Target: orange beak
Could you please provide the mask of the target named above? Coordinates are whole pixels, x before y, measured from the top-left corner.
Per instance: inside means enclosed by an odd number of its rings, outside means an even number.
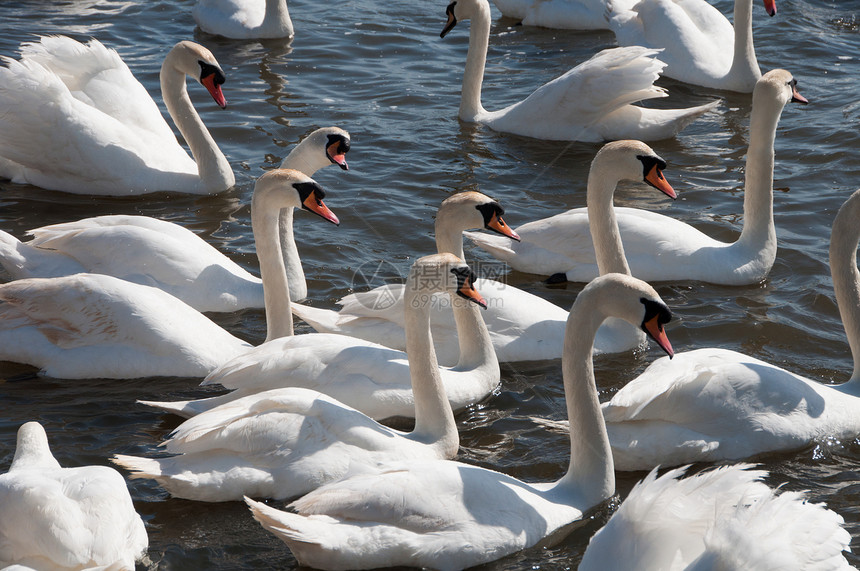
[[[677,196],[674,190],[665,178],[659,169],[656,164],[655,164],[649,173],[646,175],[645,180],[650,185],[659,190],[674,200]]]
[[[221,85],[215,83],[215,74],[211,74],[201,79],[202,85],[207,89],[215,101],[222,109],[226,109],[227,103],[220,86]]]
[[[487,226],[487,228],[492,230],[517,241],[521,241],[519,235],[505,223],[501,216],[494,214]]]
[[[487,309],[487,303],[477,290],[474,287],[470,280],[467,280],[458,291],[459,295],[475,303],[485,309]]]
[[[322,200],[317,199],[316,195],[312,192],[311,192],[302,204],[304,208],[318,215],[336,225],[339,225],[339,220],[335,214],[324,204]]]
[[[800,103],[805,105],[809,103],[809,101],[797,91],[796,84],[792,86],[792,97],[791,101]]]
[[[648,321],[643,323],[643,328],[650,337],[666,352],[670,359],[674,356],[674,352],[663,327],[658,320],[660,316],[656,315]]]
[[[348,164],[347,164],[344,153],[339,153],[338,150],[340,146],[340,142],[335,142],[327,147],[326,152],[330,160],[340,166],[344,170],[349,170]]]
[[[777,14],[776,0],[764,0],[764,6],[768,14],[772,17]]]

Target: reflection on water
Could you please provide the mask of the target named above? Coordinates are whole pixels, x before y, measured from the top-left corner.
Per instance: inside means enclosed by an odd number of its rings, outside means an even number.
[[[367,287],[356,280],[357,270],[385,263],[402,276],[415,258],[433,251],[433,223],[437,206],[452,192],[474,189],[499,199],[512,226],[584,205],[587,170],[599,144],[544,142],[502,134],[457,120],[467,33],[439,40],[447,0],[420,4],[404,1],[289,2],[297,37],[287,41],[235,41],[199,33],[190,15],[192,0],[116,1],[112,0],[20,1],[0,2],[0,54],[11,55],[34,34],[65,33],[83,41],[92,36],[117,49],[162,109],[157,76],[164,55],[177,40],[196,39],[211,49],[225,70],[228,108],[220,111],[196,85],[188,91],[237,176],[236,188],[212,198],[171,194],[126,198],[77,196],[0,182],[0,227],[20,238],[30,228],[104,214],[143,214],[176,222],[192,229],[252,272],[257,272],[250,221],[250,198],[256,176],[277,165],[295,143],[318,126],[338,125],[351,132],[350,172],[325,168],[315,176],[342,222],[338,229],[297,216],[294,229],[310,287],[308,303],[327,308],[354,288]],[[833,298],[827,255],[832,219],[844,199],[860,185],[860,136],[856,84],[860,71],[860,6],[846,2],[808,3],[783,1],[775,18],[753,15],[757,55],[762,68],[788,67],[811,105],[786,107],[777,133],[774,214],[779,242],[776,265],[763,285],[726,287],[695,283],[654,284],[676,316],[667,329],[677,351],[714,346],[741,351],[822,382],[845,382],[854,366]],[[0,370],[0,471],[10,464],[18,426],[29,419],[43,422],[56,456],[63,465],[103,464],[114,454],[157,455],[159,443],[180,420],[135,405],[135,399],[164,400],[213,396],[218,390],[187,378],[64,381],[34,377],[31,367],[3,363]],[[677,108],[722,98],[719,108],[672,139],[650,145],[669,163],[666,175],[680,196],[675,202],[643,193],[637,185],[622,185],[616,203],[657,210],[693,225],[719,240],[735,240],[740,231],[750,97],[662,80]],[[565,413],[559,362],[502,365],[502,386],[492,398],[457,415],[462,445],[459,460],[503,471],[525,481],[551,481],[563,475],[569,452],[567,437],[533,421],[531,417],[560,419]],[[283,544],[254,523],[243,503],[208,504],[172,499],[151,481],[128,482],[150,536],[149,569],[296,568],[295,561]],[[614,43],[609,32],[574,33],[518,26],[494,13],[483,96],[493,110],[525,98],[532,90]],[[860,538],[860,443],[826,441],[800,451],[761,457],[773,483],[809,493],[842,514],[853,537]],[[574,569],[590,537],[616,505],[608,501],[587,524],[550,549],[533,549],[485,566],[489,569]],[[658,355],[654,350],[598,358],[594,367],[602,401],[606,400]],[[507,271],[503,280],[568,308],[582,284],[544,285],[537,276]],[[262,310],[213,316],[223,328],[256,344],[266,336]],[[618,493],[622,498],[642,474],[618,474]],[[490,261],[486,254],[467,245],[467,259]],[[719,10],[731,14],[732,0],[716,0]],[[310,331],[299,321],[297,333]]]

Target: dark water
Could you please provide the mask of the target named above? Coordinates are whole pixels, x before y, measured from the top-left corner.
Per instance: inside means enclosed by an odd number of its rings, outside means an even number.
[[[434,209],[451,192],[476,189],[502,200],[512,226],[584,204],[587,168],[599,145],[545,142],[503,135],[456,120],[468,25],[439,40],[446,2],[347,0],[331,2],[290,1],[297,36],[294,41],[234,41],[199,34],[190,15],[193,0],[95,1],[1,0],[0,54],[10,55],[33,34],[66,34],[82,40],[92,36],[117,50],[158,101],[157,76],[162,58],[176,41],[194,38],[213,50],[227,75],[228,110],[218,110],[201,88],[190,86],[191,96],[237,174],[237,187],[213,198],[172,195],[116,199],[69,195],[0,182],[0,227],[20,237],[28,228],[103,214],[143,214],[171,220],[191,228],[254,272],[249,203],[254,179],[283,158],[291,146],[316,127],[336,124],[352,132],[351,171],[323,170],[315,177],[329,192],[327,202],[343,221],[339,229],[299,214],[295,221],[313,305],[326,307],[351,290],[356,270],[384,259],[404,273],[414,258],[432,251]],[[825,383],[847,380],[853,362],[834,301],[827,260],[830,226],[838,206],[860,183],[860,90],[860,1],[781,1],[777,18],[768,18],[758,3],[754,12],[757,55],[763,70],[784,66],[794,74],[810,106],[789,105],[783,114],[776,141],[775,214],[780,251],[767,282],[750,287],[720,287],[694,283],[661,283],[657,289],[677,315],[668,332],[677,351],[714,345],[742,351]],[[0,365],[0,471],[10,463],[18,425],[36,419],[46,427],[55,455],[63,465],[104,464],[113,453],[148,455],[179,420],[135,406],[134,399],[167,399],[203,394],[195,378],[70,381],[34,378],[30,366]],[[673,139],[651,145],[670,163],[666,174],[680,195],[674,203],[631,186],[618,190],[616,203],[659,210],[729,241],[740,231],[743,175],[751,98],[662,80],[672,97],[659,103],[680,107],[719,97],[723,105]],[[559,362],[504,366],[498,395],[459,415],[462,460],[493,467],[533,482],[556,479],[568,462],[568,440],[525,419],[530,414],[558,418],[564,413]],[[150,536],[149,560],[140,568],[177,569],[296,568],[287,548],[253,521],[243,503],[207,504],[171,499],[152,482],[136,480],[128,483]],[[518,27],[495,12],[484,96],[485,106],[493,110],[521,99],[537,87],[613,43],[611,32],[581,33]],[[803,491],[840,513],[860,547],[860,442],[826,442],[798,452],[762,458],[773,483]],[[490,569],[575,569],[589,538],[612,511],[608,503],[586,525],[552,549],[526,551],[486,566]],[[653,350],[598,359],[594,370],[605,399],[659,355]],[[266,334],[261,310],[215,317],[229,331],[258,344]],[[505,271],[508,281],[568,307],[581,286],[547,287],[534,276]],[[619,474],[618,490],[621,499],[643,474]],[[470,260],[490,260],[483,252],[466,249]],[[731,2],[718,0],[717,7],[730,14]]]

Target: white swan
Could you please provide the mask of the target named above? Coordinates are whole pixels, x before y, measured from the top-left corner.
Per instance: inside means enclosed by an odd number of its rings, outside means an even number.
[[[145,216],[110,215],[57,224],[28,231],[34,240],[24,243],[0,229],[0,264],[13,279],[62,276],[84,272],[101,273],[164,290],[199,311],[233,311],[246,308],[264,307],[262,280],[251,274],[189,230],[177,224]],[[345,153],[349,148],[349,134],[336,126],[317,130],[303,140],[284,160],[281,168],[295,168],[310,177],[321,168],[334,163],[346,168]],[[293,207],[281,210],[280,230],[285,261],[290,277],[291,299],[303,299],[308,292],[293,234]]]
[[[753,0],[734,0],[734,27],[721,12],[704,0],[641,0],[632,4],[629,0],[607,0],[609,15],[609,26],[615,33],[620,46],[642,46],[661,49],[660,58],[666,65],[663,75],[685,82],[712,88],[750,93],[761,75],[753,44],[752,17]],[[772,17],[776,12],[775,0],[764,0],[765,9]]]
[[[133,195],[162,191],[202,194],[216,193],[233,187],[235,180],[231,167],[197,114],[186,91],[185,76],[190,76],[205,86],[220,107],[227,107],[221,87],[226,77],[211,52],[202,46],[188,41],[179,42],[168,52],[161,69],[161,90],[167,109],[190,148],[193,158],[182,148],[152,99],[114,50],[107,48],[93,38],[86,45],[64,36],[51,36],[21,46],[21,60],[4,59],[7,67],[0,67],[0,175],[17,183],[26,183],[50,189],[84,194]]]
[[[157,288],[136,284],[105,275],[84,273],[54,278],[31,278],[0,285],[0,359],[33,365],[49,376],[67,378],[131,378],[157,376],[203,376],[249,349],[250,345],[230,334],[190,306]],[[279,296],[270,293],[286,287],[277,225],[280,208],[301,206],[335,223],[337,219],[322,202],[324,191],[311,179],[295,170],[273,170],[260,177],[255,186],[252,209],[252,219],[262,278],[266,286],[267,339],[292,334],[292,319],[288,303],[283,305]]]
[[[287,0],[198,0],[192,10],[192,15],[198,26],[205,32],[230,38],[241,39],[291,38],[295,35],[293,26],[287,7]]]
[[[519,19],[523,25],[560,29],[589,30],[603,30],[610,29],[606,14],[607,8],[607,0],[493,0],[496,6],[504,16]],[[622,1],[632,5],[638,0],[616,0],[612,3],[619,9],[617,4]]]
[[[44,571],[77,570],[93,567],[134,570],[136,561],[144,556],[148,545],[147,534],[142,520],[135,510],[123,477],[113,468],[97,465],[63,468],[52,455],[44,428],[38,422],[27,422],[18,429],[16,452],[8,472],[0,477],[0,568],[17,565]]]
[[[487,301],[488,309],[483,314],[499,362],[539,360],[561,358],[568,311],[539,297],[509,285],[481,278],[475,283]],[[637,140],[607,143],[596,155],[589,172],[587,201],[598,243],[606,246],[598,250],[602,273],[630,273],[625,260],[612,207],[612,198],[617,183],[622,180],[643,180],[674,198],[674,192],[661,174],[666,163],[649,147]],[[402,321],[403,285],[392,284],[369,291],[348,295],[339,302],[343,307],[340,312],[297,305],[292,305],[293,313],[321,331],[350,335],[399,349],[403,348],[403,325]],[[451,252],[463,258],[463,230],[477,227],[494,228],[494,213],[502,214],[501,207],[482,193],[468,192],[451,196],[443,202],[437,215],[435,233],[438,252]],[[630,350],[645,343],[643,332],[620,320],[608,319],[599,330],[595,342],[595,353],[610,353]],[[438,306],[433,315],[434,342],[441,363],[454,364],[459,357],[458,339],[452,313],[444,306]],[[511,231],[502,222],[502,235]]]
[[[842,526],[843,518],[823,505],[808,503],[802,493],[785,491],[779,494],[762,481],[768,472],[753,469],[749,464],[722,467],[681,479],[684,469],[672,470],[658,478],[656,469],[636,485],[605,526],[592,537],[578,569],[582,571],[683,569],[688,571],[727,570],[799,569],[844,570],[852,569],[842,553],[849,550],[850,534]]]
[[[273,389],[287,387],[300,387],[322,392],[377,420],[396,416],[415,417],[415,406],[407,357],[404,352],[345,335],[314,333],[271,340],[227,362],[209,374],[202,384],[220,384],[234,391],[224,395],[196,400],[169,402],[139,401],[144,404],[183,416],[192,416],[238,398]],[[449,298],[457,325],[460,358],[455,366],[441,368],[440,373],[448,399],[455,411],[485,399],[497,387],[500,380],[500,368],[486,327],[477,308],[457,298]],[[474,277],[470,275],[467,280],[471,287]]]
[[[542,139],[594,142],[618,139],[656,140],[672,137],[696,118],[717,105],[718,101],[686,109],[652,109],[630,105],[636,101],[667,96],[666,90],[653,85],[665,64],[652,57],[659,51],[638,47],[617,48],[605,50],[535,91],[526,99],[499,111],[486,111],[481,104],[481,90],[490,33],[491,15],[488,0],[456,0],[447,7],[448,22],[441,33],[442,38],[461,20],[471,19],[469,46],[464,72],[459,116],[463,121],[482,123],[494,130]]]
[[[850,380],[840,385],[826,385],[740,353],[718,348],[706,348],[677,354],[672,361],[658,360],[616,394],[603,408],[617,469],[640,470],[694,462],[745,458],[766,452],[797,449],[826,438],[851,439],[860,434],[860,274],[855,261],[860,237],[860,194],[858,190],[842,206],[833,224],[830,251],[831,272],[836,298],[854,360],[854,370]]]
[[[627,258],[633,275],[649,281],[694,280],[727,285],[741,285],[761,282],[767,275],[774,262],[777,248],[773,214],[773,190],[774,142],[777,124],[784,105],[789,101],[808,102],[796,91],[796,82],[786,70],[773,70],[761,77],[754,92],[750,124],[750,139],[745,173],[744,212],[743,230],[737,241],[728,243],[718,241],[687,224],[666,216],[638,209],[615,208]],[[521,241],[516,243],[483,234],[464,233],[475,243],[519,271],[547,275],[570,281],[587,281],[597,275],[592,243],[580,208],[545,219],[531,222],[517,228]]]
[[[453,412],[446,396],[430,333],[431,295],[439,291],[483,305],[484,301],[472,285],[470,269],[452,254],[438,254],[421,258],[414,263],[408,279],[406,312],[408,373],[414,398],[415,429],[407,434],[379,424],[362,413],[318,392],[300,388],[275,389],[235,400],[202,413],[180,425],[165,444],[167,451],[179,455],[166,458],[151,459],[117,455],[114,461],[132,471],[132,477],[154,478],[175,496],[206,501],[224,501],[240,499],[245,495],[284,498],[296,497],[356,470],[374,468],[378,463],[394,460],[452,458],[458,450],[459,440]],[[344,375],[357,375],[373,362],[351,359],[354,369],[340,371]],[[361,349],[346,349],[347,354]]]
[[[460,569],[487,562],[531,546],[553,534],[564,533],[568,525],[582,519],[583,512],[613,495],[616,484],[609,445],[599,406],[591,360],[592,344],[599,325],[609,315],[640,325],[671,355],[671,347],[663,329],[671,314],[652,287],[639,280],[622,274],[607,274],[587,285],[574,302],[568,321],[562,365],[566,401],[571,425],[571,456],[567,473],[557,482],[530,484],[494,471],[451,461],[409,461],[390,465],[377,474],[352,476],[322,487],[289,505],[296,513],[283,512],[246,498],[257,521],[287,543],[300,564],[322,569],[364,569],[399,565],[437,569]]]

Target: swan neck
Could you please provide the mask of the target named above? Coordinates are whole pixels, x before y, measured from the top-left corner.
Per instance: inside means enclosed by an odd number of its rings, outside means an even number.
[[[330,162],[321,162],[322,159],[314,157],[314,154],[324,155],[318,148],[303,144],[309,139],[305,139],[296,146],[281,163],[280,168],[298,170],[309,177],[313,177],[316,172],[321,168],[330,164]]]
[[[473,303],[461,298],[451,297],[452,308],[455,320],[458,338],[460,355],[456,369],[463,370],[485,369],[497,372],[494,378],[498,378],[499,373],[499,363],[488,330],[481,314],[482,309]]]
[[[254,192],[252,200],[252,226],[263,286],[267,331],[266,341],[293,335],[293,325],[288,277],[281,246],[281,233],[279,227],[281,208],[267,204],[269,193],[264,189],[259,189]]]
[[[599,164],[593,164],[589,174],[587,186],[587,208],[589,225],[595,252],[599,275],[615,272],[631,275],[625,254],[613,202],[614,194],[617,183],[610,176],[607,165]]]
[[[406,282],[405,297],[405,325],[406,345],[415,409],[415,425],[411,435],[417,441],[438,447],[443,457],[454,457],[459,446],[459,437],[452,409],[443,384],[433,343],[430,326],[431,305],[430,297],[425,290],[419,290],[415,281],[411,280]]]
[[[265,13],[262,25],[263,27],[270,26],[277,26],[282,29],[288,29],[292,36],[293,28],[291,20],[288,10],[287,0],[266,0],[265,7]]]
[[[43,428],[33,421],[19,428],[15,453],[9,470],[34,468],[47,469],[61,469],[60,465],[51,453],[46,434]]]
[[[485,112],[481,102],[481,91],[488,49],[491,20],[489,5],[482,1],[477,12],[470,20],[469,46],[464,70],[459,117],[465,121],[474,122],[479,115]]]
[[[437,253],[452,253],[464,261],[463,234],[462,228],[455,228],[452,220],[441,211],[437,216],[435,223],[435,237]]]
[[[754,94],[750,123],[750,141],[746,159],[744,197],[744,216],[742,233],[738,241],[739,246],[766,257],[776,257],[776,235],[773,216],[773,191],[774,145],[777,126],[783,105],[769,100],[756,100]]]
[[[188,145],[197,167],[202,187],[211,192],[219,192],[234,185],[235,179],[231,167],[196,111],[187,93],[185,74],[173,65],[172,51],[165,59],[160,72],[160,81],[163,99],[169,114]]]
[[[562,370],[567,411],[569,422],[571,450],[568,470],[556,487],[566,488],[576,495],[576,501],[584,508],[593,506],[614,494],[615,486],[614,467],[607,430],[601,410],[593,371],[592,354],[595,335],[605,316],[594,309],[601,304],[591,292],[583,292],[574,302],[566,326],[562,360]]]
[[[291,300],[299,301],[307,297],[307,289],[306,280],[294,235],[293,223],[294,207],[280,209],[279,220],[280,245],[290,290]]]
[[[860,389],[860,273],[857,266],[857,251],[860,244],[860,194],[855,193],[840,210],[833,225],[830,248],[830,258],[831,272],[837,304],[854,361],[852,376],[848,382]]]
[[[753,0],[735,0],[733,21],[734,31],[734,49],[732,65],[728,75],[732,76],[745,76],[757,80],[761,75],[754,48],[752,22]]]

